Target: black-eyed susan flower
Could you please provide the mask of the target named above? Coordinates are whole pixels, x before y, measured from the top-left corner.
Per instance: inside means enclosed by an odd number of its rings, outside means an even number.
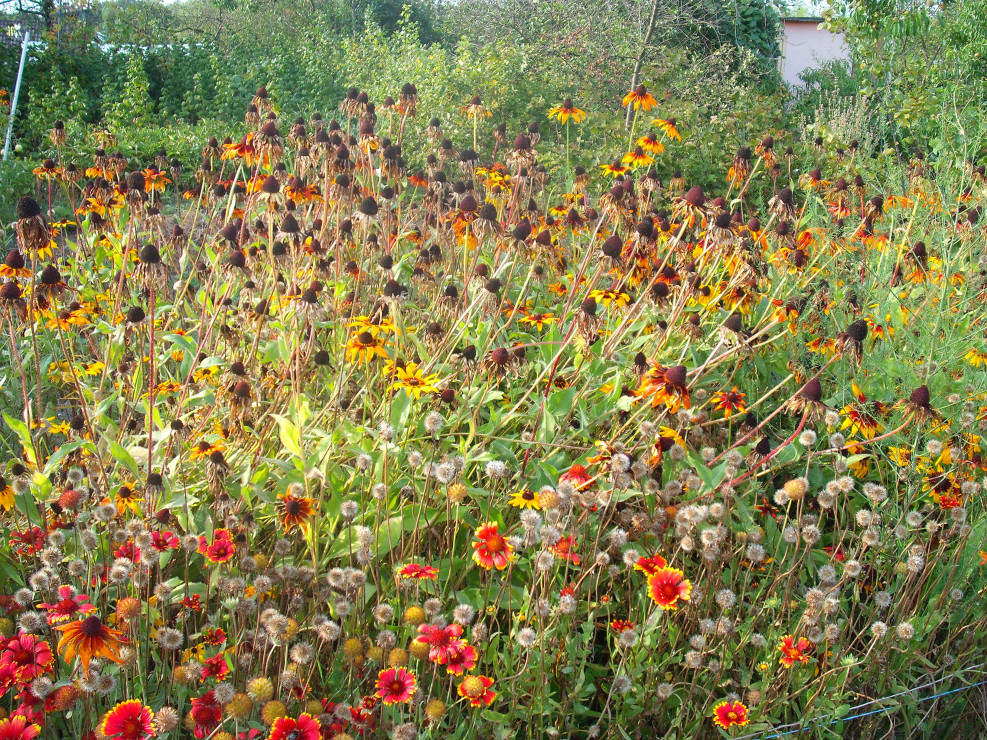
[[[556,118],[560,123],[564,125],[571,119],[574,123],[579,124],[586,118],[586,112],[576,107],[571,99],[565,98],[560,106],[549,109],[548,118]]]
[[[537,509],[541,508],[539,493],[528,488],[523,488],[514,493],[508,502],[512,507],[523,509],[528,508]]]
[[[481,95],[474,95],[468,104],[462,107],[462,113],[469,119],[474,120],[491,116],[491,111],[484,106]]]
[[[425,375],[418,363],[410,362],[401,367],[396,367],[394,374],[394,380],[389,389],[402,390],[417,401],[424,394],[436,393],[438,389],[436,383],[439,378],[438,374]]]
[[[659,118],[654,119],[651,123],[651,125],[656,127],[670,140],[674,140],[681,141],[681,136],[678,130],[676,118],[672,117],[667,119]]]
[[[676,413],[680,408],[690,409],[691,402],[689,390],[687,384],[687,369],[683,366],[665,367],[654,362],[651,368],[642,378],[639,386],[635,393],[636,397],[649,399],[652,407],[656,408],[663,405],[672,413]]]
[[[651,155],[656,156],[661,155],[665,150],[665,146],[658,138],[654,132],[650,131],[636,141],[636,146],[640,148],[645,152]]]
[[[373,335],[370,331],[363,331],[351,336],[346,345],[346,358],[348,362],[358,362],[362,364],[368,363],[376,357],[387,359],[386,347],[387,343],[382,337]]]
[[[121,631],[111,629],[103,624],[97,616],[91,615],[86,618],[53,628],[62,633],[57,648],[65,661],[70,664],[76,657],[80,659],[84,672],[88,676],[90,663],[93,658],[102,658],[122,664],[124,661],[119,652]]]
[[[636,86],[636,87],[626,94],[622,101],[622,107],[633,106],[635,111],[642,110],[646,112],[657,105],[657,101],[642,83]]]
[[[60,178],[62,170],[53,159],[46,159],[40,166],[33,169],[32,172],[38,179],[50,181]]]
[[[226,449],[226,445],[222,440],[218,440],[210,442],[205,440],[201,440],[191,448],[189,455],[191,460],[201,460],[210,458],[216,452],[221,452]]]
[[[144,179],[144,188],[146,193],[159,192],[163,192],[171,181],[166,175],[166,173],[153,167],[149,167],[143,171]]]
[[[603,173],[614,177],[618,177],[623,175],[630,169],[620,160],[615,160],[611,163],[600,166]]]
[[[28,277],[32,275],[31,270],[26,267],[24,258],[20,251],[13,249],[6,256],[3,265],[0,265],[0,277],[11,279]]]
[[[277,506],[278,516],[286,534],[296,528],[308,528],[309,520],[314,514],[313,499],[306,497],[287,493],[278,495],[278,502]]]
[[[626,165],[632,168],[637,168],[650,165],[655,160],[646,152],[642,146],[638,145],[632,151],[627,153],[622,157],[621,162]]]
[[[728,419],[735,414],[741,414],[745,412],[747,407],[745,399],[745,394],[739,391],[736,385],[729,391],[718,391],[711,396],[711,403],[714,409],[722,413],[724,418]]]
[[[519,323],[528,326],[532,327],[539,331],[551,326],[555,323],[557,317],[552,313],[533,312],[526,315],[519,319]]]

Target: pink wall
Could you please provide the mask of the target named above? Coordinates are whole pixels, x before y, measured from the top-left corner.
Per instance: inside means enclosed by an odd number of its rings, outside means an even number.
[[[800,86],[799,74],[806,69],[818,67],[824,62],[839,59],[849,59],[849,52],[842,35],[818,28],[821,21],[816,19],[802,20],[784,20],[784,28],[781,43],[781,57],[779,61],[779,69],[786,84],[793,86]]]

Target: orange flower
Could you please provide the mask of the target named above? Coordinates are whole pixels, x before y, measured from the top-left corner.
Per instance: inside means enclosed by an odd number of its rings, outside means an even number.
[[[629,168],[623,164],[622,164],[620,160],[614,160],[612,164],[601,165],[601,169],[605,175],[606,174],[616,177],[620,176],[627,172]]]
[[[495,568],[499,570],[504,570],[513,559],[513,547],[509,544],[504,536],[498,533],[498,524],[494,522],[487,522],[479,527],[476,531],[477,540],[473,544],[474,551],[472,560],[482,567],[488,570]]]
[[[677,122],[675,118],[664,119],[660,118],[657,118],[652,121],[652,124],[660,129],[669,140],[673,139],[681,141],[681,136],[677,128]]]
[[[144,170],[143,173],[145,180],[145,191],[149,193],[157,191],[162,192],[166,189],[166,185],[172,181],[164,175],[166,174],[152,167]]]
[[[622,104],[623,108],[629,105],[633,105],[634,109],[648,111],[656,105],[657,101],[644,85],[638,85],[623,98]]]
[[[567,97],[563,102],[561,106],[550,109],[548,116],[550,118],[556,117],[560,123],[564,124],[571,118],[573,122],[577,124],[582,122],[586,115],[584,111],[574,106],[573,101]]]
[[[687,369],[681,365],[668,368],[655,363],[651,369],[643,376],[639,388],[635,391],[635,395],[640,398],[645,398],[650,396],[652,408],[656,408],[664,404],[670,413],[676,413],[681,409],[689,409],[691,405],[689,389],[686,384],[687,378]]]
[[[796,641],[792,635],[788,635],[783,637],[778,647],[782,654],[780,662],[788,668],[792,667],[796,662],[805,663],[809,661],[809,655],[805,652],[811,648],[811,644],[806,638],[801,637]]]
[[[245,166],[249,168],[253,166],[258,160],[258,154],[256,149],[253,144],[253,134],[249,133],[238,143],[224,144],[224,150],[221,156],[222,160],[230,160],[239,157],[243,158]]]
[[[733,413],[744,413],[746,410],[745,394],[738,391],[737,385],[730,391],[721,391],[714,393],[711,399],[714,409],[722,412],[725,419],[729,419]]]
[[[740,701],[735,702],[723,701],[716,705],[713,710],[713,719],[715,724],[724,729],[728,729],[732,726],[743,726],[749,723],[748,714],[748,708]]]
[[[286,533],[290,532],[294,527],[307,528],[308,524],[307,520],[312,516],[314,512],[312,499],[305,497],[298,497],[291,494],[279,494],[278,512]]]
[[[580,565],[581,559],[579,555],[575,550],[575,540],[573,536],[569,535],[562,537],[553,545],[547,549],[556,556],[569,562],[576,566]]]
[[[94,657],[102,657],[120,664],[124,662],[118,651],[120,643],[119,637],[122,632],[108,628],[95,615],[54,628],[62,633],[57,649],[67,663],[71,663],[77,655],[80,659],[85,673],[88,677],[90,660]]]
[[[653,132],[649,131],[647,134],[637,140],[636,144],[646,152],[653,155],[659,155],[663,153],[665,149],[664,145]]]
[[[645,166],[653,163],[654,159],[645,151],[643,147],[639,145],[632,151],[624,155],[622,159],[622,163],[634,168]]]
[[[648,592],[653,601],[664,610],[674,610],[678,608],[678,602],[690,600],[692,588],[691,581],[685,579],[683,571],[669,567],[660,567],[648,577]]]

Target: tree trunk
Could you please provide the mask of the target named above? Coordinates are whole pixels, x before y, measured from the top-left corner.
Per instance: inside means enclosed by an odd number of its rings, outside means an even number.
[[[641,48],[636,58],[631,80],[631,84],[630,89],[633,90],[637,86],[641,69],[643,65],[643,60],[655,28],[656,19],[659,0],[652,0],[652,5],[648,22],[645,32]],[[631,119],[633,106],[628,104],[625,117],[625,128],[629,129],[631,125]]]

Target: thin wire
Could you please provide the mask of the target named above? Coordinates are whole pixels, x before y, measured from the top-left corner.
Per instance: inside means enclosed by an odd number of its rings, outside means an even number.
[[[763,740],[770,740],[802,732],[812,725],[825,726],[873,715],[893,711],[893,708],[883,707],[871,711],[837,718],[827,723],[821,723],[827,716],[820,717],[805,725],[801,723],[791,723],[773,729],[778,730],[782,728],[796,728],[767,735],[757,733],[740,736],[734,740],[749,740],[754,737]],[[852,712],[870,705],[916,692],[958,676],[959,674],[983,668],[987,663],[982,663],[962,670],[957,673],[948,675],[919,686],[890,695],[870,700],[852,707],[847,711]],[[917,699],[920,703],[987,684],[987,680],[982,681]]]

